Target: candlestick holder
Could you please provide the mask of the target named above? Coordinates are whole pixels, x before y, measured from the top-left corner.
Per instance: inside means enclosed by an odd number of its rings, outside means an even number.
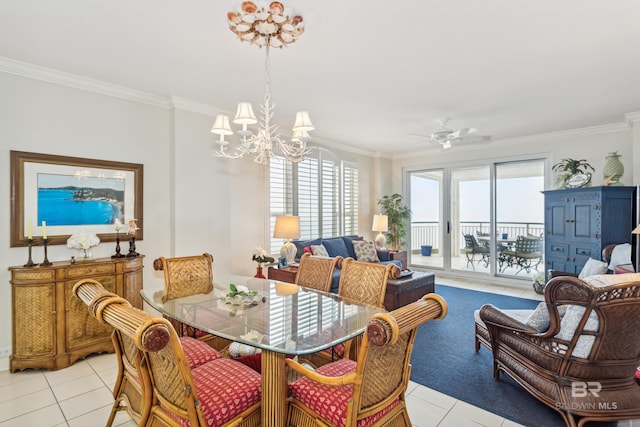
[[[48,254],[47,256],[48,248],[48,243],[49,239],[45,238],[42,239],[44,250],[44,259],[42,263],[39,265],[44,266],[49,266],[53,264],[48,260]]]
[[[138,257],[139,255],[140,254],[136,252],[135,240],[135,236],[132,236],[130,241],[129,242],[129,251],[127,255],[125,256],[128,258]]]
[[[122,254],[121,253],[120,240],[119,233],[120,232],[117,232],[116,241],[116,253],[110,257],[113,258],[121,258],[126,256]]]
[[[28,253],[28,260],[26,264],[24,264],[24,267],[29,267],[37,265],[37,264],[32,261],[32,251],[33,239],[29,238],[27,239]]]

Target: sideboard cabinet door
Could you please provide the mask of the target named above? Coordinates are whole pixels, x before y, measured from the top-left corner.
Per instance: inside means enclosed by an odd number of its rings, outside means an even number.
[[[137,308],[143,308],[139,292],[142,288],[143,256],[136,258],[123,258],[117,259],[105,258],[84,262],[55,262],[52,266],[10,267],[12,292],[12,354],[10,358],[10,372],[30,368],[61,369],[90,354],[114,351],[111,339],[112,328],[101,324],[89,314],[86,305],[73,295],[73,286],[80,280],[89,278],[99,281],[108,290],[126,298]]]

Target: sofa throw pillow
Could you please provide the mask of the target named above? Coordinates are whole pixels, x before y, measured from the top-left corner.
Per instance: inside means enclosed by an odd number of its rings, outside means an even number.
[[[619,244],[614,247],[612,251],[608,269],[614,271],[616,266],[620,265],[631,264],[631,251],[632,247],[628,242],[623,244]]]
[[[319,245],[311,245],[311,248],[313,255],[318,256],[324,257],[328,257],[329,255],[325,247],[321,244]]]
[[[342,237],[337,237],[335,238],[323,239],[322,244],[326,249],[330,257],[334,257],[339,256],[345,258],[349,256],[349,251],[348,253],[347,247]]]
[[[582,279],[589,276],[596,275],[605,274],[607,271],[608,265],[604,262],[596,260],[590,257],[585,264],[578,277]]]
[[[356,256],[357,261],[370,262],[380,262],[376,252],[375,245],[373,241],[359,241],[353,240],[354,251]]]

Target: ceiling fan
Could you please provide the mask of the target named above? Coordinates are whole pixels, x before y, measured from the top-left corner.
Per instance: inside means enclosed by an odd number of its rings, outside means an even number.
[[[452,142],[485,141],[489,140],[490,136],[467,136],[478,131],[477,129],[469,127],[455,130],[448,127],[447,128],[448,118],[447,118],[437,120],[441,127],[441,129],[433,132],[429,135],[418,135],[423,137],[425,136],[429,138],[431,142],[436,142],[441,144],[444,149],[447,149],[451,147]]]

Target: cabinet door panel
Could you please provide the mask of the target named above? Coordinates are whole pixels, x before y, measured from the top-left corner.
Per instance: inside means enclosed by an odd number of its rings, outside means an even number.
[[[69,309],[66,314],[66,330],[67,337],[66,344],[67,350],[72,350],[103,339],[110,336],[112,328],[97,321],[89,312],[86,305],[73,294],[73,287],[77,281],[66,281],[65,291]],[[115,276],[92,277],[99,282],[110,292],[116,293]]]
[[[14,336],[29,337],[29,339],[14,339],[14,345],[13,354],[19,356],[46,356],[55,354],[56,349],[55,296],[55,289],[53,285],[39,285],[37,286],[22,286],[13,288],[14,322]]]
[[[595,234],[592,229],[595,220],[594,215],[595,211],[592,204],[574,204],[572,223],[573,225],[573,237],[578,238],[589,239],[595,237],[591,234]]]
[[[553,197],[555,198],[548,198],[546,203],[545,214],[546,234],[546,238],[553,240],[554,238],[563,239],[567,232],[566,203],[565,199]]]

